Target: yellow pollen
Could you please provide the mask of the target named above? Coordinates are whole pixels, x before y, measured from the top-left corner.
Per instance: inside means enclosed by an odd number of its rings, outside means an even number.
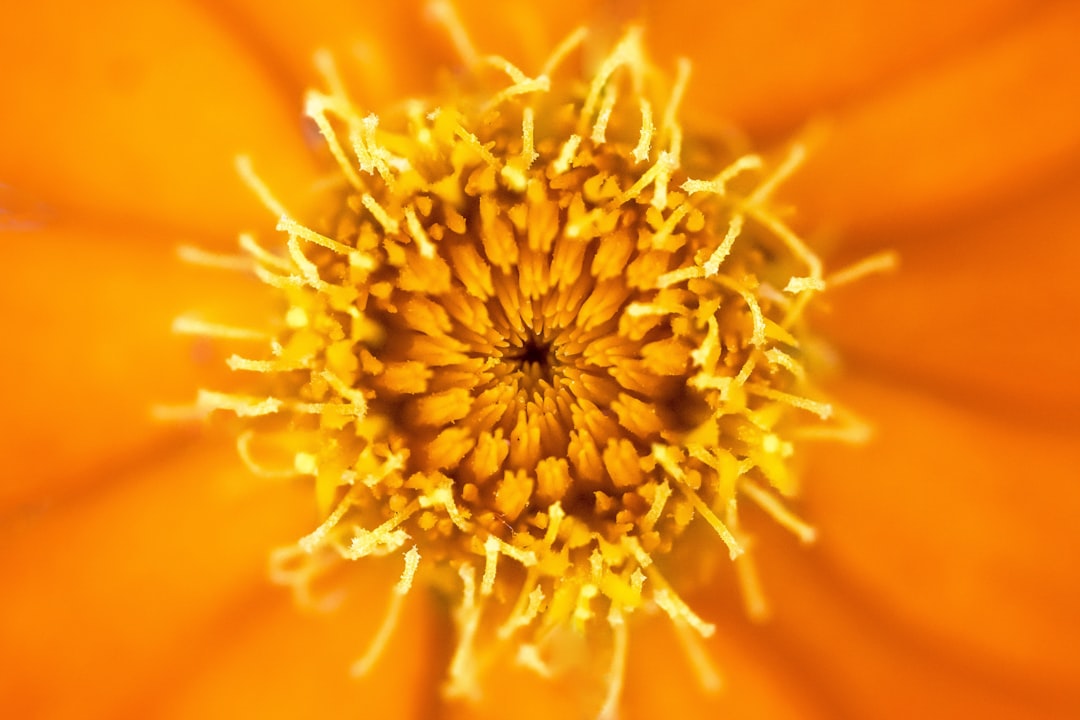
[[[752,538],[739,526],[738,501],[743,497],[806,543],[816,535],[788,504],[797,484],[792,463],[803,441],[865,439],[868,428],[849,412],[820,398],[810,370],[821,364],[807,338],[805,310],[822,292],[896,265],[893,255],[876,256],[826,277],[821,262],[772,205],[772,196],[806,154],[798,144],[774,167],[756,153],[707,162],[684,150],[700,142],[680,129],[676,113],[688,89],[689,63],[681,59],[670,87],[645,59],[639,28],[629,31],[587,78],[571,68],[587,35],[579,28],[538,68],[519,68],[503,57],[478,55],[450,2],[432,2],[431,15],[444,25],[468,72],[459,87],[373,113],[354,105],[328,53],[316,56],[327,89],[308,92],[304,102],[332,157],[324,208],[303,218],[285,211],[243,156],[236,163],[242,177],[277,221],[276,237],[240,236],[240,256],[183,248],[185,261],[253,277],[278,299],[278,319],[254,328],[184,316],[173,330],[239,345],[227,361],[236,382],[198,392],[195,410],[235,415],[241,459],[259,476],[311,482],[322,522],[293,546],[274,552],[272,575],[308,602],[311,581],[350,561],[404,563],[383,622],[352,670],[366,674],[384,651],[412,587],[433,587],[450,596],[457,636],[444,690],[448,696],[479,698],[488,672],[511,660],[552,678],[575,664],[568,633],[601,648],[597,717],[617,718],[635,613],[660,611],[669,618],[704,687],[721,686],[700,640],[716,632],[679,594],[690,572],[675,557],[706,564],[717,552],[731,559],[750,615],[767,613],[752,557]],[[701,546],[695,523],[714,539]]]

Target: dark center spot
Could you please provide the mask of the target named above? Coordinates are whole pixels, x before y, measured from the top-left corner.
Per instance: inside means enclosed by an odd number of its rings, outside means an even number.
[[[518,362],[522,366],[535,365],[538,369],[546,371],[550,368],[551,360],[551,344],[535,338],[529,340],[515,353],[510,356],[514,361]]]

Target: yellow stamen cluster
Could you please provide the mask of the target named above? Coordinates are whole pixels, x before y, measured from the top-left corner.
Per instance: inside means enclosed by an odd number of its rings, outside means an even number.
[[[799,432],[813,434],[832,409],[812,396],[800,358],[799,325],[806,303],[825,287],[821,264],[770,207],[770,194],[799,161],[800,149],[770,172],[756,154],[688,168],[676,112],[689,69],[682,63],[673,89],[657,94],[635,30],[602,62],[589,83],[555,80],[584,33],[572,34],[535,78],[503,59],[466,52],[471,64],[467,85],[430,102],[411,101],[379,118],[357,110],[332,76],[328,93],[310,92],[306,105],[341,173],[331,213],[310,225],[289,217],[243,160],[240,170],[279,217],[280,250],[242,238],[250,271],[280,296],[283,312],[278,325],[258,331],[180,320],[176,329],[246,343],[254,351],[228,361],[248,389],[245,393],[203,391],[199,404],[243,417],[240,454],[258,473],[312,477],[325,522],[275,559],[277,574],[300,589],[338,561],[398,554],[405,567],[386,625],[356,669],[361,672],[374,661],[414,580],[445,588],[457,597],[458,644],[449,667],[449,694],[474,695],[485,664],[509,647],[518,661],[545,674],[559,669],[556,638],[569,629],[608,638],[610,663],[604,713],[613,713],[625,660],[627,615],[644,608],[666,612],[684,635],[709,636],[714,627],[688,607],[659,568],[688,526],[699,520],[709,525],[749,580],[735,499],[745,496],[807,541],[814,536],[779,500],[795,490],[788,462]],[[232,269],[238,262],[187,251],[193,260]],[[748,579],[752,607],[761,602]]]

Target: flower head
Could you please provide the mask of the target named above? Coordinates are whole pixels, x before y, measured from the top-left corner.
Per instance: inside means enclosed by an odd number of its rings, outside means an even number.
[[[950,3],[764,0],[756,3],[594,3],[602,56],[618,38],[614,10],[641,24],[650,54],[677,81],[676,55],[692,57],[694,70],[681,106],[686,178],[709,180],[725,160],[695,165],[689,153],[703,138],[732,137],[716,121],[731,119],[766,151],[817,115],[832,120],[831,130],[775,195],[774,210],[793,200],[799,216],[784,215],[835,268],[879,247],[902,252],[903,272],[831,291],[810,308],[814,325],[841,352],[843,371],[828,378],[829,393],[871,416],[878,431],[860,448],[802,444],[794,457],[805,480],[798,507],[819,528],[819,542],[805,549],[752,502],[739,502],[739,540],[753,551],[771,608],[769,623],[752,624],[740,610],[735,569],[711,526],[698,519],[656,564],[689,607],[717,630],[684,658],[669,618],[638,611],[631,618],[621,714],[644,717],[1071,717],[1077,714],[1075,533],[1078,389],[1068,328],[1076,326],[1078,115],[1075,46],[1080,20],[1076,4],[1007,0]],[[0,667],[0,703],[9,714],[33,717],[330,717],[363,713],[383,717],[565,717],[595,713],[607,688],[574,671],[552,684],[510,661],[491,668],[482,703],[449,702],[441,691],[455,645],[445,607],[461,608],[462,579],[452,573],[444,594],[425,592],[434,562],[425,549],[384,656],[360,679],[347,673],[381,623],[410,553],[346,564],[312,591],[351,589],[338,613],[304,612],[266,576],[266,551],[318,527],[310,483],[254,477],[241,466],[232,443],[195,425],[153,422],[146,407],[163,399],[184,402],[198,383],[223,393],[253,393],[268,376],[226,370],[225,358],[270,359],[249,341],[171,335],[168,323],[178,314],[268,332],[287,314],[249,282],[175,262],[178,243],[232,253],[237,229],[258,229],[258,244],[287,258],[287,241],[229,167],[235,153],[244,151],[293,219],[326,235],[325,214],[305,208],[304,192],[337,187],[311,177],[310,145],[323,143],[298,120],[303,87],[334,88],[310,76],[312,49],[331,46],[356,104],[390,129],[394,97],[445,97],[425,81],[433,67],[461,67],[448,42],[410,6],[321,0],[316,3],[85,3],[51,0],[14,6],[1,30],[7,107],[0,139],[0,252],[8,273],[0,289],[5,309],[4,483],[0,483]],[[459,3],[477,41],[531,74],[581,17],[579,6],[552,2]],[[295,449],[260,441],[260,430],[247,440],[252,465],[295,472]],[[703,693],[694,670],[707,654],[723,674],[723,692]],[[605,675],[612,638],[596,600],[594,651]],[[671,87],[647,85],[657,123]],[[765,169],[743,177],[743,195],[779,164],[766,152]],[[493,595],[518,565],[500,557]],[[563,90],[577,55],[556,72]]]
[[[815,534],[779,500],[797,489],[789,463],[800,434],[845,433],[826,424],[833,407],[812,397],[800,337],[805,306],[826,285],[821,262],[780,218],[771,194],[802,158],[800,145],[772,169],[758,154],[733,155],[683,136],[677,114],[690,69],[685,61],[665,94],[633,28],[585,79],[563,68],[586,35],[576,30],[533,76],[500,57],[477,54],[451,14],[448,20],[469,72],[433,101],[408,100],[375,116],[351,103],[328,56],[320,56],[330,91],[309,91],[306,108],[338,169],[322,216],[303,224],[285,211],[243,158],[239,169],[279,220],[284,246],[276,253],[251,237],[241,239],[249,261],[188,253],[197,261],[249,270],[278,296],[282,317],[265,331],[180,320],[179,330],[245,341],[251,350],[228,359],[247,391],[202,391],[201,406],[230,411],[245,421],[240,453],[257,474],[311,476],[325,519],[315,531],[275,555],[275,574],[306,596],[310,582],[342,561],[397,554],[404,566],[384,629],[355,669],[366,671],[388,638],[403,597],[418,579],[456,595],[457,648],[450,662],[449,694],[479,696],[477,674],[510,647],[516,660],[547,676],[569,663],[559,637],[569,631],[609,639],[605,716],[614,711],[626,659],[626,617],[641,608],[659,608],[688,636],[711,636],[715,627],[687,606],[666,576],[706,565],[718,544],[740,566],[751,611],[762,612],[738,521],[737,498],[748,497],[807,541]],[[711,527],[713,543],[684,538],[694,522]],[[270,446],[286,462],[261,461]],[[834,279],[837,285],[866,270],[863,266]],[[683,544],[680,564],[664,559]]]

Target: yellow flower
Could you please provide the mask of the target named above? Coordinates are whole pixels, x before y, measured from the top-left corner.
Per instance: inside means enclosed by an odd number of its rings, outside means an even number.
[[[875,419],[877,438],[863,450],[828,451],[808,460],[805,512],[821,530],[820,545],[806,551],[762,522],[756,549],[774,616],[768,625],[748,625],[725,573],[687,602],[720,628],[708,646],[726,677],[724,693],[704,695],[666,627],[647,623],[632,635],[624,709],[629,717],[682,716],[727,710],[740,716],[1061,716],[1078,707],[1072,521],[1080,501],[1072,481],[1079,395],[1068,332],[1077,322],[1071,275],[1076,249],[1080,107],[1072,95],[1078,15],[1069,4],[981,3],[911,10],[879,4],[866,13],[844,2],[808,14],[781,2],[719,9],[644,7],[646,41],[661,66],[685,52],[697,68],[684,111],[688,129],[730,116],[761,144],[786,136],[812,115],[833,119],[824,141],[789,191],[805,228],[837,227],[834,267],[882,246],[903,251],[902,274],[845,290],[821,325],[850,363],[833,392]],[[438,704],[441,670],[451,646],[424,595],[410,594],[399,635],[371,676],[356,682],[343,673],[382,619],[383,593],[328,617],[298,615],[287,595],[266,585],[265,552],[306,533],[317,522],[304,489],[252,480],[224,445],[148,421],[146,405],[205,381],[224,360],[215,344],[188,344],[163,332],[179,312],[227,307],[257,319],[260,308],[232,282],[176,265],[173,247],[184,241],[228,249],[238,228],[261,227],[262,213],[231,173],[237,149],[261,159],[260,172],[285,200],[302,204],[313,180],[294,116],[314,46],[329,45],[340,58],[363,56],[370,105],[422,91],[430,68],[453,62],[448,43],[411,13],[343,6],[266,9],[238,2],[212,11],[179,3],[91,9],[75,3],[29,7],[2,31],[6,68],[18,68],[9,84],[2,144],[6,331],[5,457],[0,700],[20,716],[269,715],[473,716],[469,706]],[[530,67],[581,19],[551,3],[541,7],[461,7],[479,45]],[[476,713],[580,713],[574,698],[509,668]],[[356,584],[388,588],[401,569],[372,567]]]

